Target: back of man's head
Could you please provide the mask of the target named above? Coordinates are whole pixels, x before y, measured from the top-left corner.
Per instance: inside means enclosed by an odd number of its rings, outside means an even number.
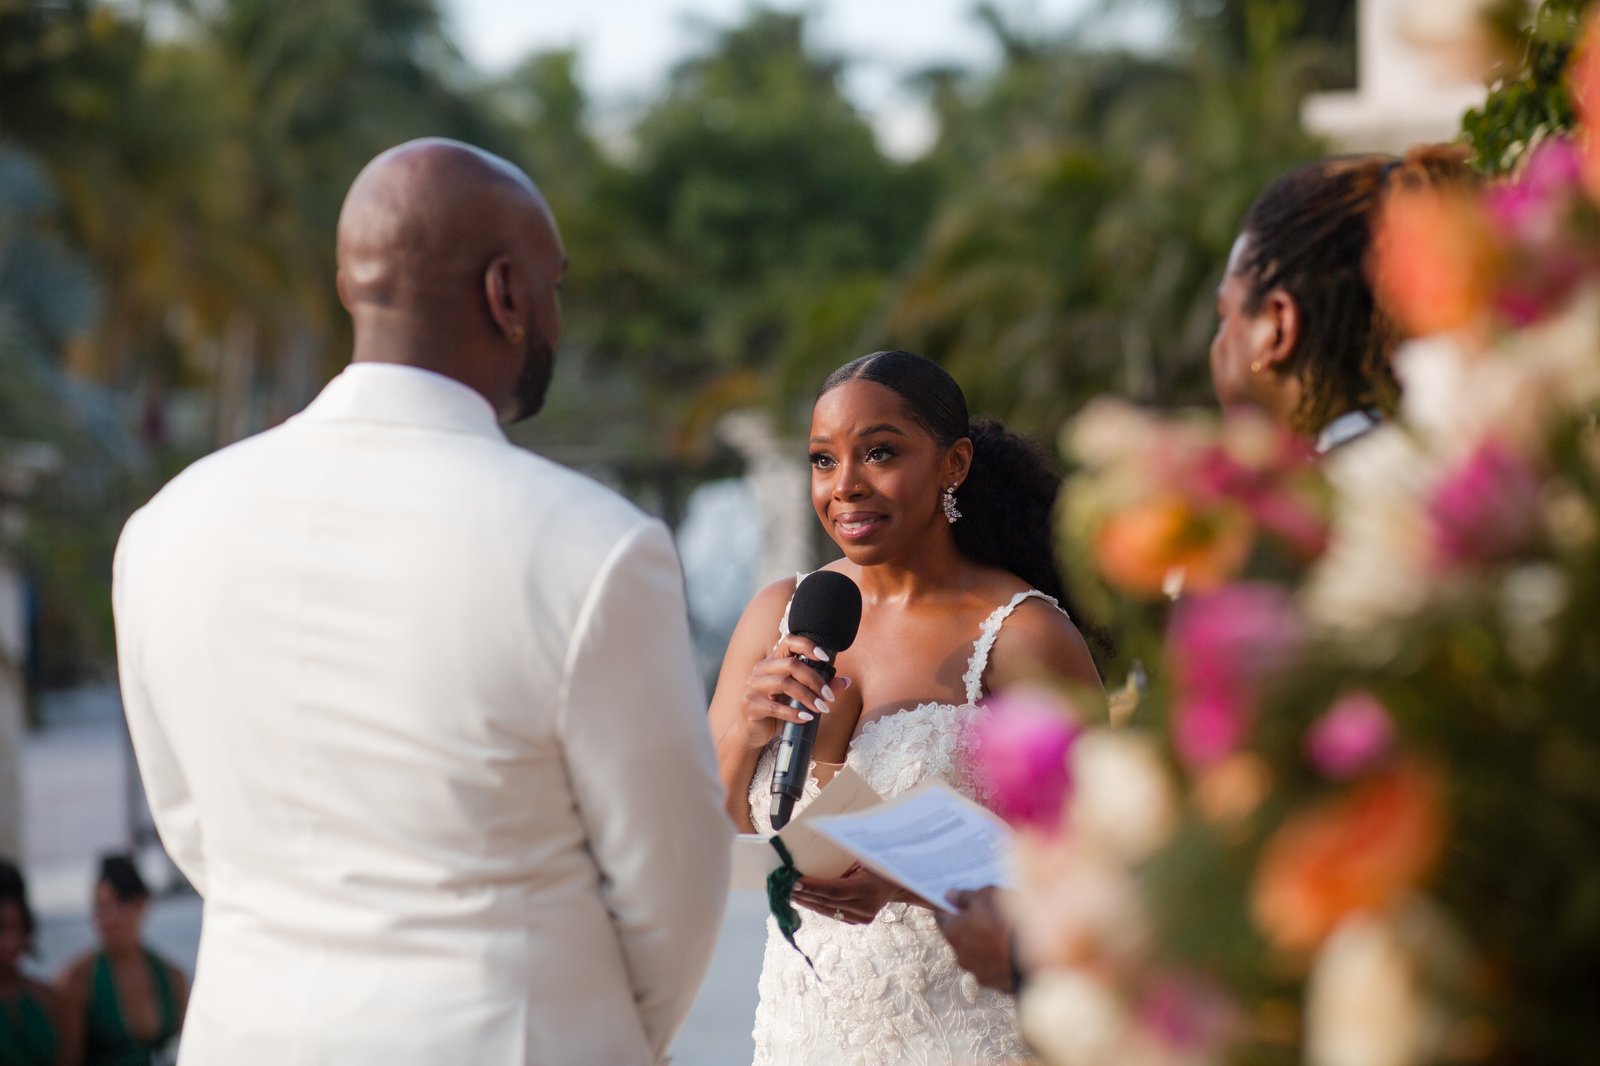
[[[503,417],[524,417],[537,411],[547,387],[560,327],[556,288],[565,269],[565,257],[553,218],[536,186],[518,167],[480,149],[447,139],[424,139],[405,143],[378,156],[360,172],[347,194],[338,223],[339,292],[355,327],[354,361],[402,363],[443,373],[481,392]]]

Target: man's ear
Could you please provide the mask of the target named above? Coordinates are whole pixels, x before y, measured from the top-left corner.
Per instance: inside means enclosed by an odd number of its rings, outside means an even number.
[[[515,267],[509,256],[501,255],[492,260],[487,267],[484,276],[484,290],[491,319],[502,336],[509,338],[522,336],[525,332],[529,309],[524,307]]]
[[[1279,368],[1297,351],[1301,330],[1301,313],[1297,301],[1283,288],[1274,288],[1263,299],[1259,321],[1264,331],[1270,329],[1270,336],[1266,336],[1258,349],[1263,367]]]

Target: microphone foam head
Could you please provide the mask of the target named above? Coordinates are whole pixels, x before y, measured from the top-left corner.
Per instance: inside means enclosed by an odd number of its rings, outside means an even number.
[[[811,640],[833,654],[843,651],[853,643],[860,624],[862,605],[860,591],[853,581],[844,575],[831,570],[817,570],[800,581],[789,609],[788,627],[790,632]]]

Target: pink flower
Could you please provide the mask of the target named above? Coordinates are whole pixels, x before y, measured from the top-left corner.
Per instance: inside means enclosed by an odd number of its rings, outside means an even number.
[[[1523,172],[1521,183],[1536,190],[1549,194],[1570,194],[1579,191],[1582,181],[1582,159],[1580,150],[1574,141],[1565,137],[1549,137],[1538,145],[1531,154]]]
[[[1174,741],[1180,756],[1192,766],[1207,766],[1231,754],[1243,742],[1253,719],[1262,681],[1293,661],[1302,641],[1303,625],[1288,592],[1278,586],[1260,583],[1240,583],[1178,603],[1167,642],[1174,687]]]
[[[1180,701],[1174,723],[1175,743],[1179,753],[1190,766],[1209,766],[1221,761],[1242,744],[1254,709],[1255,698],[1242,683],[1237,685],[1214,684],[1198,686],[1194,694]]]
[[[1196,460],[1190,479],[1200,499],[1210,504],[1227,500],[1239,503],[1260,527],[1279,539],[1295,553],[1308,558],[1320,555],[1326,546],[1328,533],[1325,521],[1303,497],[1295,492],[1291,479],[1305,469],[1313,453],[1289,433],[1280,434],[1275,453],[1262,458],[1267,465],[1251,465],[1240,461],[1221,444],[1207,447]]]
[[[1312,762],[1322,774],[1333,779],[1346,779],[1368,768],[1381,759],[1392,749],[1394,731],[1392,721],[1384,706],[1368,692],[1353,692],[1343,696],[1315,723],[1306,738],[1306,751]]]
[[[1540,507],[1540,485],[1536,471],[1497,439],[1485,439],[1463,463],[1445,475],[1432,492],[1427,511],[1432,529],[1435,557],[1446,570],[1506,560],[1529,547],[1537,535]]]
[[[1577,146],[1571,141],[1561,138],[1548,138],[1536,148],[1516,180],[1492,187],[1486,193],[1486,204],[1491,222],[1502,235],[1519,242],[1543,241],[1555,236],[1561,220],[1581,190],[1582,161]]]
[[[1514,326],[1531,325],[1565,303],[1576,286],[1594,269],[1594,256],[1589,243],[1572,224],[1572,213],[1582,197],[1582,158],[1577,144],[1562,138],[1548,138],[1534,150],[1518,179],[1489,188],[1483,195],[1487,218],[1511,256],[1497,279],[1492,301],[1499,313]]]
[[[974,770],[989,796],[991,808],[1013,825],[1050,829],[1059,826],[1072,779],[1068,760],[1071,747],[1083,729],[1071,704],[1047,690],[1021,687],[997,695],[987,702],[986,710],[974,727],[972,746]]]
[[[1183,1052],[1199,1052],[1203,1057],[1213,1054],[1235,1034],[1239,1012],[1216,981],[1202,975],[1164,969],[1153,975],[1139,994],[1136,1015],[1140,1028],[1154,1037],[1164,1046]]]

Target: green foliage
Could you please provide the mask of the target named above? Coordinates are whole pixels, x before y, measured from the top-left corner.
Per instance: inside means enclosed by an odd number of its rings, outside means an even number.
[[[1086,50],[1070,41],[1033,48],[965,103],[946,96],[947,134],[936,158],[955,172],[972,174],[945,199],[915,260],[896,285],[871,336],[875,343],[913,348],[943,362],[962,382],[974,404],[1042,437],[1097,392],[1114,391],[1157,402],[1203,402],[1209,394],[1204,353],[1214,325],[1214,289],[1244,210],[1268,180],[1318,152],[1299,127],[1298,102],[1307,90],[1334,80],[1337,62],[1324,47],[1262,38],[1245,66],[1218,63],[1206,53],[1155,59]]]
[[[101,293],[88,266],[51,225],[57,195],[39,161],[14,147],[0,142],[0,463],[14,461],[17,447],[44,448],[54,461],[27,502],[29,518],[21,544],[0,547],[17,551],[50,607],[43,621],[49,638],[41,657],[46,674],[67,675],[80,663],[106,661],[109,655],[109,603],[106,596],[111,542],[120,524],[131,443],[104,397],[65,376],[51,353],[81,337],[94,319]]]
[[[1593,0],[1542,0],[1531,11],[1526,3],[1505,2],[1496,9],[1494,21],[1508,55],[1516,58],[1494,84],[1484,105],[1465,114],[1462,130],[1472,148],[1474,166],[1489,175],[1513,172],[1532,146],[1549,135],[1574,128],[1576,119],[1565,74],[1578,41],[1583,15]]]
[[[790,413],[829,369],[876,346],[906,344],[945,361],[973,392],[975,405],[1041,434],[1092,392],[1112,387],[1156,400],[1202,396],[1212,288],[1243,208],[1268,176],[1315,151],[1295,126],[1299,95],[1348,74],[1350,4],[1168,2],[1187,43],[1167,55],[1138,56],[1015,28],[992,4],[981,13],[1004,58],[993,73],[931,72],[921,80],[942,123],[935,152],[916,163],[890,159],[841,87],[842,63],[807,39],[810,16],[753,7],[739,23],[712,28],[660,95],[621,129],[594,115],[571,51],[535,55],[507,74],[487,81],[465,66],[441,26],[439,0],[197,0],[133,6],[101,0],[0,1],[0,130],[42,160],[59,198],[52,215],[97,278],[98,305],[71,312],[75,341],[42,340],[39,360],[122,395],[121,417],[167,467],[296,411],[343,360],[349,332],[333,286],[333,228],[344,189],[371,155],[412,135],[441,134],[476,142],[524,164],[550,198],[571,255],[565,331],[550,408],[517,436],[572,463],[636,469],[704,457],[715,416],[730,407],[770,401]]]
[[[837,315],[839,283],[884,276],[904,258],[931,209],[933,189],[925,168],[894,163],[883,155],[866,120],[842,94],[839,63],[807,49],[804,17],[761,10],[678,70],[665,96],[637,125],[638,156],[623,193],[631,230],[655,252],[628,275],[645,299],[625,327],[648,336],[656,371],[680,380],[713,370],[764,369],[835,339],[808,337],[808,322]],[[827,352],[835,366],[858,353],[848,347]]]
[[[1275,38],[1287,41],[1319,41],[1337,45],[1352,59],[1359,0],[1318,0],[1312,3],[1301,3],[1296,0],[1171,0],[1169,5],[1187,31],[1199,36],[1204,47],[1218,50],[1231,62],[1246,60],[1254,53],[1263,31]],[[1348,63],[1345,76],[1353,79],[1353,63]]]

